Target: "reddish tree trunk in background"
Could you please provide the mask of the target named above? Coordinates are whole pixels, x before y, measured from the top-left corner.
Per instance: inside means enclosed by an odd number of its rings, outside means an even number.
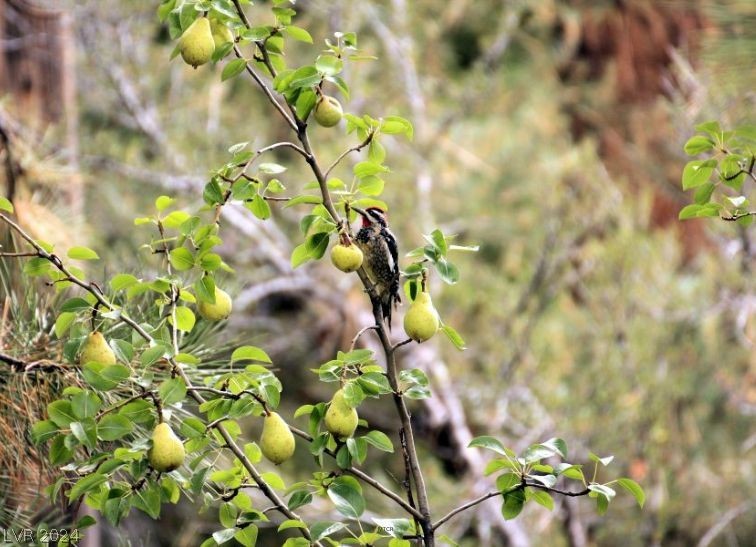
[[[706,27],[705,22],[695,3],[678,4],[643,0],[607,2],[598,7],[576,0],[568,2],[581,12],[578,27],[564,22],[562,32],[572,52],[560,68],[560,75],[565,84],[577,86],[586,81],[602,81],[610,90],[587,97],[583,90],[566,107],[572,119],[572,131],[575,139],[595,135],[599,144],[599,152],[612,176],[627,179],[630,192],[644,187],[653,189],[653,202],[650,221],[651,225],[661,227],[672,226],[676,227],[687,261],[708,243],[701,221],[678,222],[678,211],[687,203],[680,189],[681,153],[677,144],[678,139],[667,109],[658,100],[666,95],[675,82],[672,70],[672,51],[678,49],[694,60],[699,48],[700,33]]]
[[[0,0],[0,96],[10,96],[8,112],[35,135],[40,135],[52,124],[61,130],[61,143],[65,146],[71,167],[76,167],[76,159],[78,154],[76,96],[74,62],[75,51],[71,16],[54,8],[55,2],[44,3],[27,0]],[[80,178],[73,174],[66,182],[63,192],[72,210],[76,212],[81,210],[82,191]]]

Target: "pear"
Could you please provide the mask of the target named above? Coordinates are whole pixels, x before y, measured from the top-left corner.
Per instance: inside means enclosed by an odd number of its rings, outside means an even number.
[[[263,454],[270,461],[277,465],[289,459],[293,455],[295,448],[295,439],[289,427],[277,412],[272,412],[264,418],[264,423],[260,441],[260,447]]]
[[[361,267],[363,260],[363,253],[356,245],[349,245],[337,244],[332,248],[331,255],[331,260],[335,267],[344,272],[353,272]]]
[[[198,314],[205,319],[211,321],[219,321],[225,319],[230,315],[232,308],[232,301],[230,296],[224,291],[216,286],[215,289],[215,304],[199,300],[197,304]]]
[[[418,342],[423,342],[435,335],[439,328],[439,318],[431,300],[430,294],[426,292],[420,292],[410,306],[404,318],[404,330],[409,337]]]
[[[339,389],[334,395],[326,412],[324,421],[327,430],[341,440],[351,437],[354,433],[358,424],[358,415],[356,410],[347,404],[344,394],[343,389]]]
[[[215,43],[211,28],[209,19],[205,17],[199,17],[187,28],[180,38],[179,47],[181,55],[185,62],[195,68],[210,61],[215,48]]]
[[[226,25],[219,21],[212,19],[210,22],[212,36],[214,41],[215,48],[218,48],[224,44],[230,42],[234,42],[234,34]]]
[[[152,435],[152,447],[148,452],[148,457],[151,467],[160,472],[169,472],[178,468],[183,464],[185,457],[185,450],[181,441],[175,434],[168,424],[164,422],[156,426]]]
[[[339,102],[333,97],[322,95],[315,106],[314,113],[314,117],[317,123],[324,127],[332,127],[338,124],[343,115],[343,111]]]
[[[102,333],[96,331],[89,334],[81,349],[79,357],[79,363],[83,365],[89,362],[94,362],[111,365],[116,363],[116,358],[114,353],[108,344]]]

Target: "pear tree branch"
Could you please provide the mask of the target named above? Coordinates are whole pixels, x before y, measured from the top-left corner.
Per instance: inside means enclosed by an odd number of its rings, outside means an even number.
[[[423,534],[423,543],[428,547],[435,545],[431,520],[427,491],[418,458],[409,410],[398,388],[398,376],[396,360],[392,344],[386,331],[382,317],[379,299],[365,270],[363,266],[357,272],[360,279],[371,300],[376,328],[386,361],[387,375],[393,394],[393,398],[406,440],[407,457],[417,496],[418,509],[422,517],[418,518]],[[310,143],[306,124],[300,120],[296,124],[273,95],[270,89],[247,63],[247,71],[280,113],[286,122],[296,133],[298,139],[307,155],[306,160],[317,180],[324,206],[335,223],[341,226],[342,220],[334,205],[327,183],[327,172],[323,171]],[[248,26],[248,22],[238,1],[234,0],[235,7],[241,19]],[[265,42],[255,42],[265,59],[267,55]],[[235,51],[238,57],[243,58],[239,49],[235,46]],[[337,165],[341,157],[333,165]],[[268,62],[267,66],[272,70]]]
[[[0,219],[13,229],[24,240],[36,250],[37,256],[48,261],[67,277],[67,280],[87,291],[94,297],[98,305],[111,311],[118,309],[115,305],[105,298],[101,290],[93,282],[87,282],[72,274],[57,255],[50,253],[43,248],[24,230],[15,222],[1,212]],[[264,495],[274,504],[279,511],[289,519],[301,520],[297,514],[289,509],[287,505],[267,483],[221,423],[217,423],[213,426],[219,433],[225,442],[226,446],[243,465]],[[166,358],[173,370],[184,382],[191,397],[200,405],[206,401],[194,387],[186,373],[172,357]],[[150,344],[154,343],[154,338],[148,333],[135,321],[121,312],[120,320],[124,322]],[[307,529],[299,529],[304,537],[311,541],[311,535]],[[319,541],[314,544],[320,545]]]

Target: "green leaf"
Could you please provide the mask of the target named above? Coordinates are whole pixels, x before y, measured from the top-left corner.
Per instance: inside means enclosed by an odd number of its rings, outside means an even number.
[[[504,493],[512,490],[516,486],[521,483],[521,479],[519,475],[515,473],[507,472],[497,477],[496,483],[496,487],[498,491]]]
[[[73,312],[90,309],[92,306],[88,301],[80,297],[75,297],[67,300],[61,307],[61,312]]]
[[[683,171],[682,180],[682,186],[683,190],[686,190],[700,186],[707,183],[717,164],[717,160],[694,160],[687,163]]]
[[[292,25],[288,25],[284,27],[284,31],[292,38],[299,41],[312,44],[313,40],[309,32],[302,28]]]
[[[177,271],[183,271],[191,269],[195,263],[193,254],[185,247],[178,247],[171,250],[169,254],[171,264]]]
[[[95,393],[88,391],[83,391],[71,397],[71,408],[74,415],[79,419],[91,418],[94,417],[102,406],[102,401]]]
[[[367,195],[374,196],[380,195],[383,191],[385,183],[382,179],[376,176],[368,176],[361,179],[359,185],[359,191]]]
[[[689,139],[684,146],[684,150],[687,155],[693,156],[706,151],[711,150],[714,146],[714,142],[710,139],[704,136],[696,135]]]
[[[293,269],[295,269],[303,264],[309,260],[310,260],[310,253],[306,243],[302,243],[293,249],[290,261]]]
[[[525,493],[521,490],[516,490],[504,495],[504,499],[501,510],[503,516],[505,520],[510,520],[516,518],[521,512],[525,502]]]
[[[59,428],[52,420],[44,420],[35,423],[32,427],[32,437],[34,444],[39,444],[52,438],[58,433]]]
[[[261,195],[257,194],[251,201],[245,202],[245,207],[251,211],[258,219],[265,220],[271,217],[271,210],[269,205],[265,199]]]
[[[380,173],[384,173],[389,171],[389,169],[381,164],[375,163],[371,161],[363,161],[356,164],[353,169],[354,175],[358,178],[363,178],[380,174]]]
[[[436,268],[440,276],[444,282],[451,285],[455,284],[459,281],[460,275],[458,268],[452,263],[447,261],[444,257],[440,257],[436,263]]]
[[[235,533],[233,537],[241,544],[245,547],[255,547],[258,535],[258,528],[253,524],[249,524],[244,528],[240,529]]]
[[[188,307],[182,306],[178,306],[175,310],[176,321],[175,321],[177,329],[184,332],[190,332],[194,327],[196,320],[194,313]],[[172,317],[168,319],[172,319]]]
[[[366,442],[379,449],[386,452],[393,453],[394,449],[393,445],[389,437],[383,433],[374,429],[362,437]]]
[[[616,493],[613,489],[605,485],[593,483],[588,485],[588,490],[589,490],[598,494],[606,497],[609,502],[615,497]]]
[[[262,172],[268,174],[280,174],[286,171],[288,169],[281,165],[276,163],[272,163],[268,162],[269,163],[261,163],[258,168]]]
[[[225,81],[234,77],[240,74],[245,69],[247,62],[244,58],[240,59],[235,59],[228,62],[224,67],[221,74],[221,80]]]
[[[68,401],[62,400],[58,400],[48,404],[47,409],[48,418],[60,428],[68,428],[70,423],[77,420],[77,419],[72,410],[72,404]]]
[[[645,494],[641,486],[635,481],[629,478],[621,478],[616,481],[620,486],[633,495],[640,508],[643,508],[645,501]]]
[[[351,518],[359,518],[363,513],[365,509],[365,501],[362,495],[362,490],[360,485],[353,477],[347,476],[341,476],[334,479],[328,489],[328,495],[338,511],[345,516]]]
[[[60,340],[67,331],[76,317],[76,314],[71,312],[63,312],[57,317],[54,328],[56,336]]]
[[[554,504],[553,500],[551,496],[548,492],[528,487],[526,490],[526,497],[528,500],[532,500],[551,511],[554,509]]]
[[[413,126],[409,121],[401,117],[395,116],[390,116],[383,119],[381,126],[381,132],[387,134],[404,134],[408,140],[413,140]]]
[[[698,204],[691,204],[684,207],[680,212],[678,216],[679,220],[685,220],[695,218],[717,217],[721,208],[721,205],[714,203],[707,203],[702,205]]]
[[[162,195],[156,199],[155,204],[156,209],[160,212],[164,211],[167,208],[176,200],[168,196]]]
[[[297,490],[292,493],[287,505],[289,509],[294,510],[304,505],[311,503],[312,499],[312,494],[305,490]]]
[[[238,348],[232,353],[231,360],[232,362],[244,360],[254,361],[266,363],[272,363],[272,361],[266,352],[259,347],[251,346],[243,346]]]
[[[166,347],[160,343],[156,345],[146,349],[141,355],[140,360],[142,366],[147,367],[153,364],[162,358],[168,351]]]
[[[512,456],[511,452],[504,448],[500,441],[490,436],[480,436],[473,439],[467,446],[471,448],[475,447],[488,449],[502,455]]]
[[[99,473],[93,473],[86,476],[76,482],[68,494],[68,500],[74,500],[78,498],[82,495],[93,490],[108,480],[106,475]]]
[[[343,63],[341,59],[331,55],[322,55],[317,58],[315,66],[319,72],[329,76],[334,76],[343,70]]]
[[[125,289],[139,282],[139,281],[135,276],[128,274],[121,273],[114,276],[110,281],[110,285],[113,291],[117,291]]]
[[[72,259],[81,260],[96,260],[100,258],[95,251],[87,247],[81,246],[74,246],[69,249],[67,256]]]
[[[2,196],[0,196],[0,210],[12,213],[14,212],[14,208],[11,202],[6,198]]]
[[[159,393],[163,404],[167,405],[181,401],[186,397],[186,391],[187,393],[186,385],[183,379],[179,378],[167,379],[162,383],[159,389]]]
[[[93,387],[99,390],[106,391],[114,388],[122,381],[130,376],[130,372],[128,368],[120,364],[108,365],[97,363],[88,363],[83,366],[81,370],[84,379]]]
[[[442,324],[441,329],[448,338],[452,343],[458,350],[466,350],[466,345],[464,340],[458,332],[451,326],[446,324]]]
[[[105,441],[114,441],[130,433],[133,429],[133,423],[124,416],[119,414],[106,414],[98,423],[97,431],[99,438]]]

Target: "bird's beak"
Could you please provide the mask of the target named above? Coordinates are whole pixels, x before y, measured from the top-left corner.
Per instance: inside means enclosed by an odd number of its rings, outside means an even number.
[[[350,207],[350,208],[359,214],[363,216],[366,216],[367,214],[364,210],[356,207]]]

